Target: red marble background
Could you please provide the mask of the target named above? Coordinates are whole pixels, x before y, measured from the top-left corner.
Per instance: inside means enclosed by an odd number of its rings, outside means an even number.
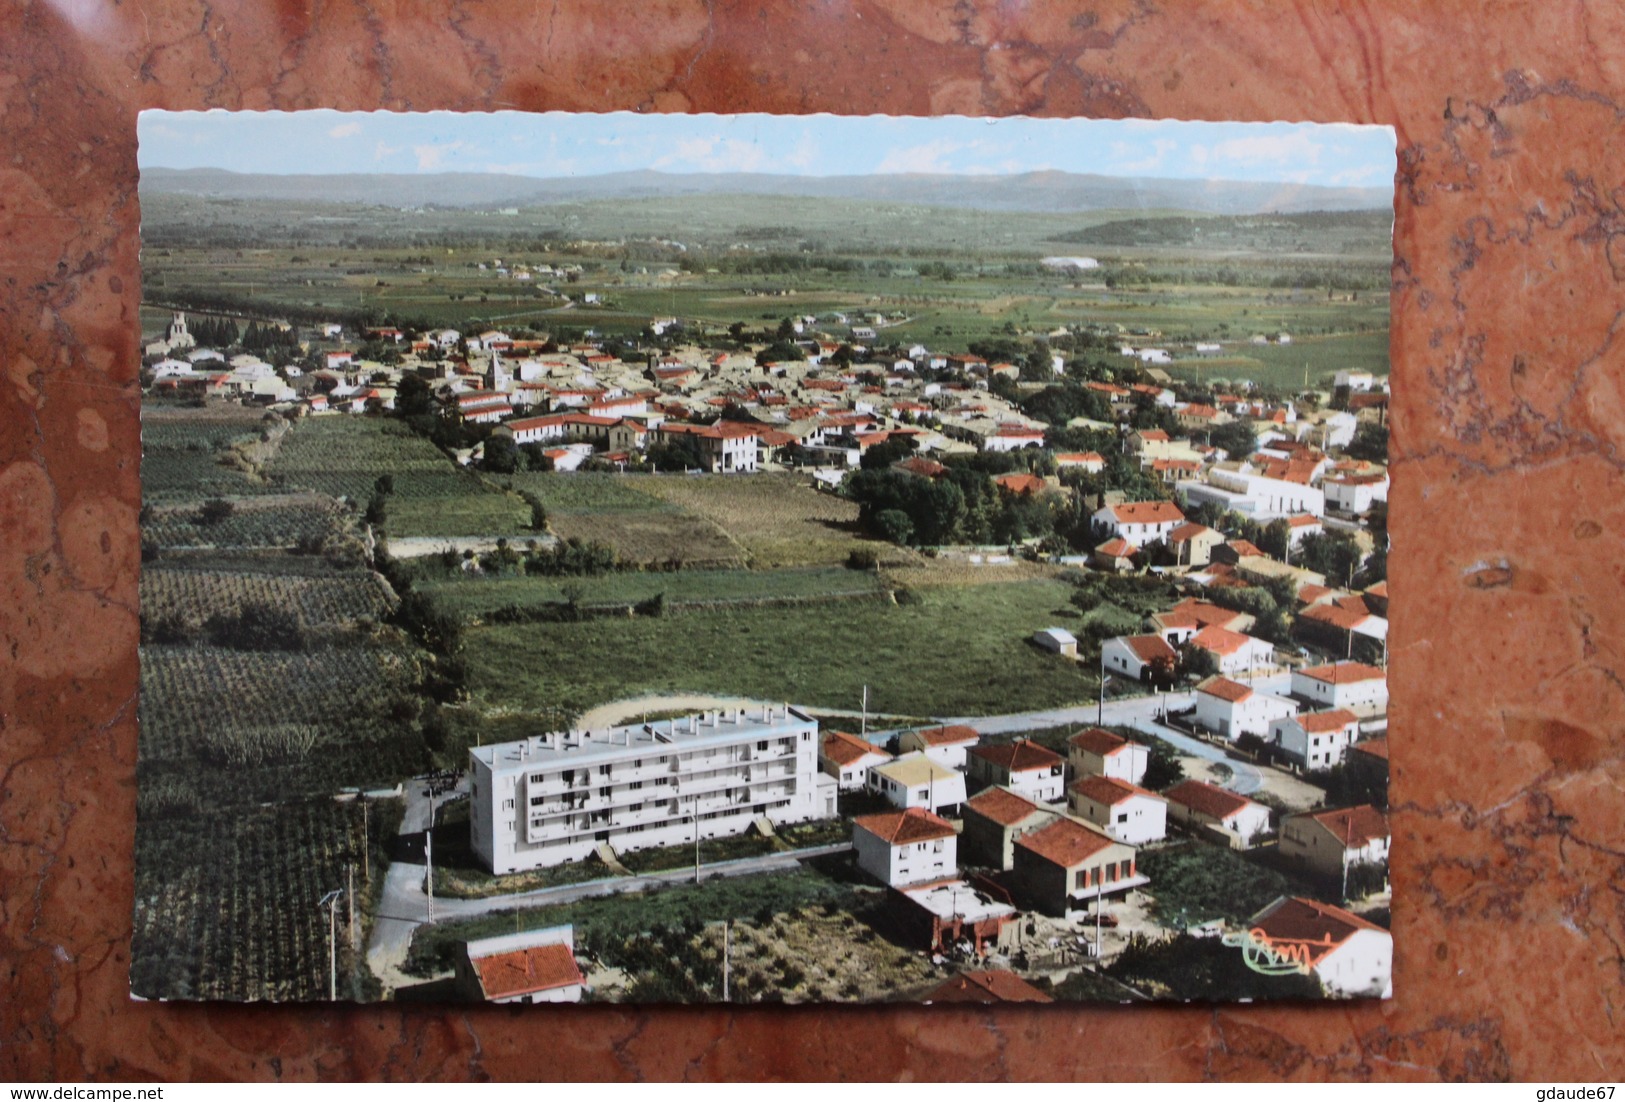
[[[0,20],[0,1078],[974,1078],[1619,1079],[1625,1060],[1625,658],[1622,323],[1625,300],[1625,7],[1572,0],[1504,3],[964,0],[952,6],[905,0],[410,3],[356,0],[191,3],[186,0],[3,0]],[[137,110],[153,107],[1030,114],[1349,121],[1394,125],[1400,150],[1393,327],[1395,469],[1393,591],[1396,1000],[1344,1008],[646,1010],[599,1007],[560,1012],[379,1007],[335,1009],[136,1004],[127,999],[137,667]]]

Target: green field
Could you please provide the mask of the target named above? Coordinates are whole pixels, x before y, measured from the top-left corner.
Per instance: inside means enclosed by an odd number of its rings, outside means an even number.
[[[537,713],[557,705],[579,711],[617,700],[652,693],[702,692],[791,701],[801,705],[857,709],[867,684],[872,711],[930,716],[1015,712],[1091,699],[1096,687],[1093,675],[1073,663],[1041,652],[1027,641],[1032,633],[1055,622],[1054,611],[1065,608],[1072,587],[1060,582],[1036,581],[985,586],[937,589],[905,596],[900,604],[866,603],[673,613],[661,619],[632,619],[607,630],[603,622],[482,626],[467,631],[467,653],[474,703],[488,709]]]
[[[622,572],[596,577],[570,578],[538,577],[459,577],[417,584],[416,590],[431,595],[440,606],[464,617],[481,617],[501,608],[563,601],[572,594],[583,604],[632,604],[663,594],[668,609],[689,602],[764,601],[879,594],[883,587],[874,574],[835,567],[762,571],[740,570],[689,570],[670,572]]]

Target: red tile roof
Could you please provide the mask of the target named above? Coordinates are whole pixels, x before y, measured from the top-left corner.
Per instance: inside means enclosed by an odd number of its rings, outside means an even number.
[[[923,997],[923,1003],[986,1003],[1019,1002],[1050,1003],[1053,999],[1015,974],[1005,971],[966,972],[949,979]]]
[[[1182,543],[1193,539],[1205,533],[1216,534],[1212,528],[1192,522],[1186,522],[1172,529],[1168,536],[1168,543]]]
[[[1251,542],[1243,539],[1234,539],[1227,542],[1226,546],[1234,550],[1239,557],[1263,556],[1264,552]]]
[[[1113,839],[1072,819],[1060,818],[1054,822],[1016,839],[1014,844],[1056,865],[1070,869],[1080,864],[1116,843]]]
[[[1055,456],[1056,461],[1058,466],[1085,464],[1104,464],[1104,459],[1099,453],[1093,452],[1083,453],[1062,453]]]
[[[1109,756],[1129,746],[1138,744],[1106,730],[1097,727],[1083,730],[1072,735],[1068,741],[1069,745],[1102,757]]]
[[[1079,793],[1098,803],[1108,806],[1113,806],[1136,796],[1144,796],[1163,801],[1162,796],[1134,784],[1119,779],[1102,776],[1089,776],[1074,782],[1068,790]]]
[[[1271,904],[1252,918],[1251,927],[1277,943],[1289,943],[1303,946],[1308,952],[1308,960],[1311,965],[1318,963],[1360,930],[1387,931],[1341,908],[1300,897],[1285,897]]]
[[[576,963],[570,946],[562,943],[553,943],[479,958],[472,961],[486,999],[514,997],[581,983],[584,979]]]
[[[1385,815],[1370,805],[1358,805],[1353,807],[1308,813],[1306,817],[1312,819],[1326,828],[1347,847],[1361,847],[1376,839],[1386,839],[1390,837],[1389,825]]]
[[[891,757],[884,750],[853,734],[839,731],[829,731],[822,736],[821,749],[823,756],[841,766],[850,765],[871,754],[878,754],[886,758]]]
[[[1197,633],[1190,641],[1195,645],[1220,655],[1229,655],[1234,654],[1253,641],[1249,636],[1214,625],[1210,625]]]
[[[1104,557],[1115,558],[1131,558],[1139,553],[1139,548],[1125,539],[1116,538],[1102,544],[1095,549],[1095,553]]]
[[[1177,523],[1186,520],[1183,512],[1173,502],[1157,501],[1126,503],[1108,507],[1108,512],[1119,523],[1146,524]]]
[[[1305,677],[1328,684],[1347,684],[1376,679],[1386,679],[1386,673],[1380,669],[1360,662],[1341,662],[1298,671]]]
[[[1197,780],[1185,780],[1163,794],[1168,799],[1214,819],[1222,821],[1253,805],[1253,801],[1237,794]]]
[[[997,476],[993,481],[1003,489],[1019,495],[1029,495],[1040,492],[1045,489],[1046,484],[1043,478],[1037,475],[1022,473],[1014,473]]]
[[[1234,703],[1238,703],[1246,700],[1254,693],[1250,687],[1221,676],[1216,676],[1208,679],[1197,686],[1197,691]]]
[[[1320,519],[1310,514],[1300,514],[1286,518],[1290,528],[1296,528],[1319,527],[1322,523]]]
[[[994,787],[985,790],[966,802],[965,807],[990,820],[1005,826],[1016,825],[1036,812],[1043,810],[1038,804],[1004,788]]]
[[[1128,647],[1142,662],[1147,663],[1160,659],[1175,660],[1178,654],[1162,635],[1155,634],[1120,637],[1120,641]]]
[[[1344,631],[1350,631],[1370,618],[1370,613],[1362,611],[1357,612],[1333,603],[1324,602],[1310,605],[1299,612],[1300,618],[1328,625]]]
[[[1340,730],[1358,721],[1354,713],[1346,709],[1334,709],[1326,711],[1305,714],[1297,717],[1297,721],[1306,733],[1321,733]]]
[[[854,825],[895,846],[955,836],[955,829],[947,821],[922,808],[912,807],[900,812],[890,812],[854,818]]]
[[[1389,759],[1388,748],[1388,741],[1385,737],[1355,743],[1350,749],[1369,755],[1386,763]]]
[[[939,746],[952,746],[980,741],[980,734],[974,728],[966,725],[949,725],[939,727],[923,729],[913,733],[926,745],[934,747]]]
[[[1051,751],[1025,738],[1011,743],[975,746],[968,752],[973,756],[1005,769],[1012,773],[1059,767],[1063,764],[1063,759]]]

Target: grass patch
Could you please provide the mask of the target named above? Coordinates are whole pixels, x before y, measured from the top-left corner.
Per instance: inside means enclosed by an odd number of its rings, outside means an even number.
[[[751,832],[732,836],[701,839],[698,849],[700,865],[704,865],[765,855],[779,851],[772,839]],[[685,868],[692,869],[695,862],[695,847],[690,843],[650,848],[620,855],[620,861],[632,872],[642,874]]]
[[[760,474],[745,477],[699,478],[680,476],[645,476],[637,479],[638,488],[717,524],[744,548],[752,565],[761,568],[843,563],[853,549],[870,548],[888,555],[906,554],[891,545],[861,537],[856,503],[817,491],[796,475]]]
[[[1097,687],[1092,672],[1025,644],[1032,633],[1048,625],[1071,589],[1061,582],[1039,582],[926,591],[895,605],[879,602],[758,609],[722,609],[627,621],[611,633],[595,622],[481,626],[466,632],[473,700],[486,710],[538,712],[558,704],[577,711],[644,694],[699,692],[744,696],[834,708],[855,708],[867,684],[871,711],[926,716],[998,714],[1090,700]]]
[[[699,570],[652,572],[629,571],[596,577],[569,578],[541,577],[496,578],[460,575],[441,581],[419,585],[419,590],[431,594],[440,606],[463,617],[479,617],[508,606],[550,603],[566,600],[566,590],[575,593],[583,604],[631,604],[664,594],[667,610],[687,602],[760,601],[879,593],[883,587],[873,574],[830,567],[779,571]]]

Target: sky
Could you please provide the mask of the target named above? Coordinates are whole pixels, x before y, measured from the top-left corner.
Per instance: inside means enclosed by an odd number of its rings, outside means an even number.
[[[1286,182],[1335,186],[1392,187],[1396,144],[1392,128],[1343,124],[948,117],[586,114],[544,113],[216,112],[144,111],[138,125],[140,167],[214,168],[253,173],[502,173],[538,177],[579,177],[644,168],[673,173],[752,172],[818,176],[914,173],[998,175],[1047,170],[1122,176]]]

